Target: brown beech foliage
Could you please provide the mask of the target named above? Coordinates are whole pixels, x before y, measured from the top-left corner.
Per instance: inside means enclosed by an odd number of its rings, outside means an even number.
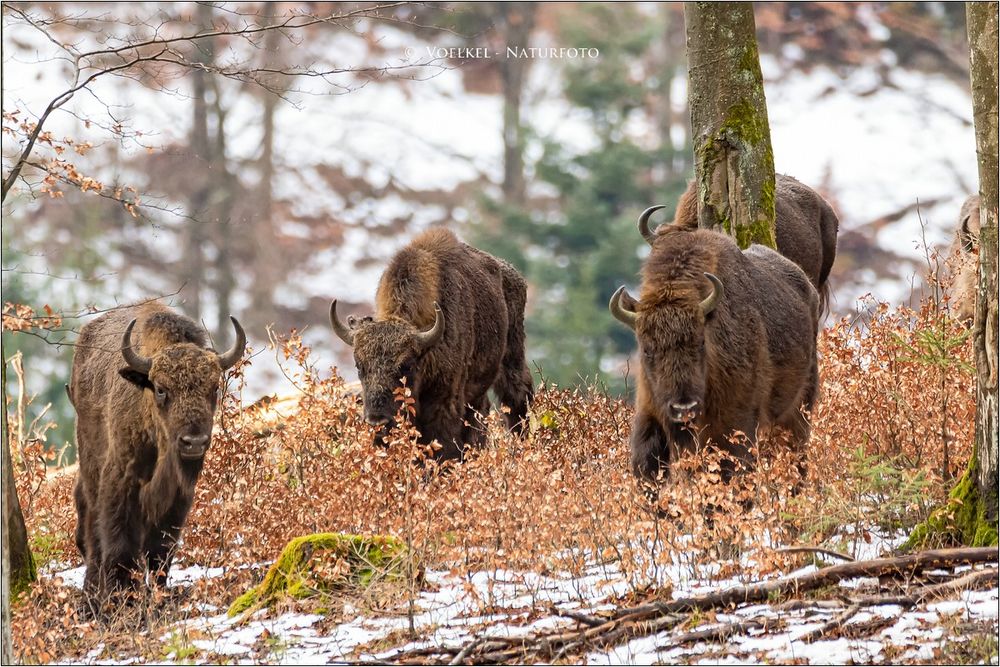
[[[637,594],[654,584],[654,575],[670,564],[684,573],[711,578],[736,576],[746,582],[789,567],[794,556],[774,551],[780,545],[806,543],[848,552],[844,528],[866,540],[873,530],[900,531],[920,520],[947,491],[943,460],[953,472],[963,469],[970,452],[974,407],[969,341],[963,330],[928,303],[918,311],[876,304],[867,323],[838,322],[821,336],[821,400],[812,418],[813,431],[802,480],[793,454],[782,447],[780,433],[761,439],[757,468],[726,486],[718,484],[719,456],[701,451],[678,461],[653,506],[629,474],[627,449],[632,408],[626,401],[588,390],[541,387],[532,406],[532,432],[523,442],[505,432],[499,414],[491,414],[488,442],[461,464],[420,463],[412,429],[396,429],[387,448],[374,447],[358,401],[337,374],[320,373],[309,364],[309,351],[295,334],[279,340],[276,351],[287,373],[302,391],[298,412],[262,432],[258,409],[241,407],[241,366],[234,367],[176,565],[224,566],[224,573],[184,595],[224,606],[253,582],[291,537],[318,531],[390,534],[408,541],[424,566],[458,572],[489,571],[580,572],[587,562],[617,563]],[[44,578],[16,611],[14,634],[20,653],[42,661],[96,645],[78,638],[90,631],[107,643],[109,636],[65,611],[78,593]],[[18,490],[24,500],[30,533],[67,567],[81,562],[73,544],[72,475],[40,473],[41,462],[19,471]],[[183,612],[168,605],[158,614],[170,619]]]

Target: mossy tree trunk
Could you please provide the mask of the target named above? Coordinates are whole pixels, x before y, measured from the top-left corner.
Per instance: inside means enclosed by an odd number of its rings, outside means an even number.
[[[998,518],[998,396],[998,300],[997,289],[998,255],[998,87],[998,6],[996,2],[982,3],[968,2],[967,7],[967,22],[970,47],[970,66],[975,130],[979,169],[981,223],[978,290],[974,324],[974,343],[977,377],[977,410],[975,440],[974,474],[981,497],[984,519],[996,526]]]
[[[703,228],[721,227],[733,236],[742,249],[755,242],[775,248],[774,162],[751,3],[686,2],[684,6],[689,76],[689,99],[695,158],[695,176],[698,183],[698,206],[699,226]]]
[[[997,2],[983,3],[970,2],[966,4],[970,57],[970,70],[976,143],[979,170],[981,223],[978,285],[973,334],[977,381],[977,405],[975,439],[969,466],[950,493],[947,503],[914,529],[903,549],[915,549],[958,543],[974,546],[996,545],[998,541],[998,344],[998,168],[998,8]]]

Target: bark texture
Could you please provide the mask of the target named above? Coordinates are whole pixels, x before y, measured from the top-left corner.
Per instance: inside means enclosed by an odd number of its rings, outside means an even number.
[[[703,228],[722,227],[744,249],[754,242],[775,248],[774,162],[751,3],[686,2],[685,18],[689,75],[689,99],[695,158],[695,174],[698,185],[698,225]]]
[[[995,542],[998,516],[998,342],[997,246],[998,238],[998,62],[998,2],[981,3],[969,2],[967,6],[967,20],[970,49],[970,67],[976,142],[979,166],[981,224],[978,291],[974,324],[974,340],[977,376],[977,420],[975,438],[975,454],[973,471],[979,492],[982,509],[982,520],[990,524]]]
[[[4,565],[4,587],[3,592],[5,613],[9,610],[8,605],[36,579],[36,570],[30,547],[24,518],[17,494],[13,474],[13,463],[10,451],[9,427],[6,411],[6,365],[0,362],[0,381],[4,389],[4,408],[2,412],[3,439],[2,443],[3,519],[3,552],[6,557]]]

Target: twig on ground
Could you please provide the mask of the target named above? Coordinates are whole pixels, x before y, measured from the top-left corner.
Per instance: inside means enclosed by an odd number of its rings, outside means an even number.
[[[855,562],[854,558],[848,555],[821,547],[805,546],[793,546],[780,548],[775,551],[778,553],[817,553],[829,556],[850,562]]]
[[[860,611],[863,605],[858,604],[853,604],[842,612],[828,621],[818,628],[799,636],[796,640],[806,643],[810,643],[819,639],[831,631],[843,625]]]

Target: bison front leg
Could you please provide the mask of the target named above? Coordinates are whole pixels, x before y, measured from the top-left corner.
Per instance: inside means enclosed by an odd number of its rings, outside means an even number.
[[[421,441],[427,443],[437,440],[441,447],[435,454],[435,458],[440,461],[451,460],[462,460],[464,453],[464,411],[460,412],[456,406],[451,404],[427,406],[422,406],[417,415],[419,422],[418,427],[422,436]]]
[[[157,586],[165,587],[180,531],[176,527],[162,525],[153,528],[147,537],[146,544],[146,557],[148,569],[152,575]]]
[[[101,596],[104,600],[112,593],[134,589],[134,579],[141,575],[142,565],[139,556],[143,537],[138,512],[135,492],[127,493],[128,482],[126,478],[117,480],[118,484],[112,484],[99,496],[100,507],[97,522],[100,543],[99,578]]]
[[[152,527],[146,536],[144,547],[146,554],[146,563],[158,586],[165,587],[170,568],[180,533],[193,500],[193,495],[182,493],[175,501],[160,521]]]
[[[466,409],[460,440],[461,444],[476,446],[485,441],[486,429],[486,419],[490,406],[488,396],[485,394],[477,399],[470,402]]]
[[[631,467],[633,474],[643,481],[652,482],[656,480],[661,470],[667,472],[670,463],[668,450],[667,435],[657,419],[645,412],[640,410],[635,413],[630,444],[631,454]]]

